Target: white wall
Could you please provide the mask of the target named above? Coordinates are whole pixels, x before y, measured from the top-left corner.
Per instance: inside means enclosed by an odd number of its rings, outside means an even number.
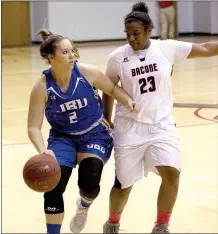
[[[178,27],[179,33],[188,33],[192,32],[197,33],[205,33],[218,34],[218,2],[216,1],[179,1],[178,4]]]
[[[34,34],[43,27],[43,22],[47,19],[45,26],[46,27],[53,32],[62,34],[76,41],[101,40],[114,39],[125,39],[124,28],[124,16],[131,11],[131,6],[135,3],[134,1],[118,2],[75,2],[35,1],[30,3],[31,25],[31,33],[32,41],[39,41],[39,37]],[[214,33],[218,33],[218,2],[209,2],[178,1],[178,27],[179,33],[201,32]],[[148,1],[147,4],[150,12],[149,13],[153,21],[155,27],[152,33],[152,36],[160,36],[160,30],[159,7],[156,2]]]
[[[201,32],[210,33],[211,31],[211,2],[207,1],[202,1],[204,2],[193,2],[193,16],[194,28],[194,32]]]
[[[131,6],[135,3],[133,2],[89,2],[91,3],[83,2],[48,2],[49,16],[49,22],[50,30],[64,35],[77,41],[82,40],[90,40],[113,39],[118,39],[125,38],[124,29],[124,16],[131,10]],[[153,36],[159,36],[159,18],[154,16],[158,14],[158,9],[155,2],[149,2],[148,5],[151,13],[151,17],[154,21],[155,28],[153,32]],[[61,15],[61,17],[57,17],[57,15]]]
[[[211,18],[211,33],[216,34],[218,34],[218,2],[214,1],[212,2],[211,3],[211,16],[210,14]]]
[[[36,35],[36,34],[40,29],[44,27],[48,28],[48,2],[44,2],[38,1],[40,2],[35,1],[31,1],[30,4],[30,13],[31,31],[31,37],[32,41],[39,41],[39,36]],[[44,23],[44,21],[45,22],[45,26]],[[46,20],[46,23],[45,21]]]
[[[179,1],[178,4],[177,8],[178,10],[178,29],[179,33],[189,33],[194,31],[193,16],[193,2],[191,1]]]

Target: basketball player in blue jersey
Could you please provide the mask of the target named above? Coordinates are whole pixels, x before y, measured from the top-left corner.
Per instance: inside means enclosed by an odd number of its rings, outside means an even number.
[[[65,190],[73,168],[79,165],[78,174],[78,182],[80,197],[77,210],[75,215],[72,219],[70,226],[71,231],[75,233],[81,232],[85,226],[89,208],[93,201],[98,195],[100,191],[100,183],[103,167],[110,157],[111,152],[113,145],[113,140],[109,132],[110,126],[103,115],[103,106],[97,91],[99,89],[111,96],[128,108],[130,112],[136,112],[140,109],[132,100],[123,89],[116,85],[101,72],[93,66],[78,63],[74,58],[73,47],[71,42],[66,38],[60,35],[55,35],[46,30],[41,30],[40,33],[43,39],[40,49],[40,55],[52,66],[43,72],[41,78],[35,83],[30,96],[28,119],[28,136],[38,152],[43,155],[45,153],[55,157],[61,168],[61,180],[55,189],[44,194],[44,209],[46,218],[47,230],[47,234],[60,233],[62,223],[64,216],[64,207],[63,194]],[[44,143],[43,137],[41,131],[43,120],[44,112],[48,122],[51,126],[48,142],[48,148]]]
[[[135,99],[132,99],[141,106],[142,110],[138,113],[129,112],[121,103],[117,103],[114,121],[114,148],[116,179],[110,194],[109,216],[103,228],[103,233],[118,233],[119,229],[121,216],[127,203],[132,188],[135,183],[141,179],[143,174],[146,176],[150,170],[161,176],[161,183],[158,196],[157,207],[157,215],[156,222],[151,233],[170,233],[168,228],[170,219],[176,200],[178,191],[181,166],[181,157],[180,144],[175,125],[175,120],[171,114],[173,106],[171,75],[172,69],[174,65],[188,58],[209,57],[218,55],[218,41],[197,44],[173,40],[158,40],[150,39],[153,24],[148,12],[148,8],[144,2],[139,2],[134,4],[130,13],[125,16],[125,32],[128,43],[118,48],[110,54],[107,65],[106,71],[106,75],[116,84],[120,81],[124,90]],[[113,104],[113,98],[104,93],[103,100],[105,108],[105,116],[110,123],[112,114]],[[146,209],[146,201],[143,200],[136,204],[136,213],[138,208],[143,209],[142,206]]]

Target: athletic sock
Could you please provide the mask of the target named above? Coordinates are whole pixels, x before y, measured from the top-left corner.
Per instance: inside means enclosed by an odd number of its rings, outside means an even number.
[[[81,205],[86,208],[89,208],[93,201],[94,200],[89,200],[82,197],[81,198]]]
[[[109,223],[119,223],[119,220],[120,222],[122,212],[117,213],[113,213],[111,210],[109,213],[109,220],[108,218]]]
[[[171,212],[166,212],[158,211],[157,213],[157,217],[156,226],[160,226],[162,224],[167,224],[168,226],[170,218],[171,214]]]
[[[61,224],[46,224],[47,228],[47,233],[50,234],[60,234],[61,226]]]

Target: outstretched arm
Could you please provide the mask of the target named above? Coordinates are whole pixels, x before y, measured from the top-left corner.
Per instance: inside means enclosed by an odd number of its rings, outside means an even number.
[[[208,42],[199,44],[193,43],[191,51],[189,55],[188,54],[188,58],[206,57],[210,57],[218,55],[218,41],[214,41],[216,42]]]

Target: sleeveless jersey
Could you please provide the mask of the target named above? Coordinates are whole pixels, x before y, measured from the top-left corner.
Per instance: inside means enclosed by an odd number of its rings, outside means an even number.
[[[142,107],[142,111],[138,114],[130,111],[122,104],[118,103],[116,107],[116,115],[118,116],[131,117],[137,121],[150,124],[154,124],[166,117],[171,113],[173,105],[172,89],[171,78],[172,66],[177,63],[185,59],[189,54],[192,47],[192,43],[169,40],[162,41],[160,40],[152,40],[149,48],[144,50],[135,52],[129,44],[120,47],[110,54],[107,65],[106,73],[112,80],[117,81],[119,80],[123,88],[131,97],[134,101]]]
[[[62,92],[58,85],[52,77],[51,68],[42,72],[46,77],[46,81],[48,100],[46,103],[45,114],[48,122],[52,128],[62,132],[74,135],[81,135],[89,131],[98,125],[103,115],[103,105],[101,100],[96,89],[90,85],[84,76],[80,72],[77,66],[77,62],[75,62],[72,71],[71,78],[67,92]]]

